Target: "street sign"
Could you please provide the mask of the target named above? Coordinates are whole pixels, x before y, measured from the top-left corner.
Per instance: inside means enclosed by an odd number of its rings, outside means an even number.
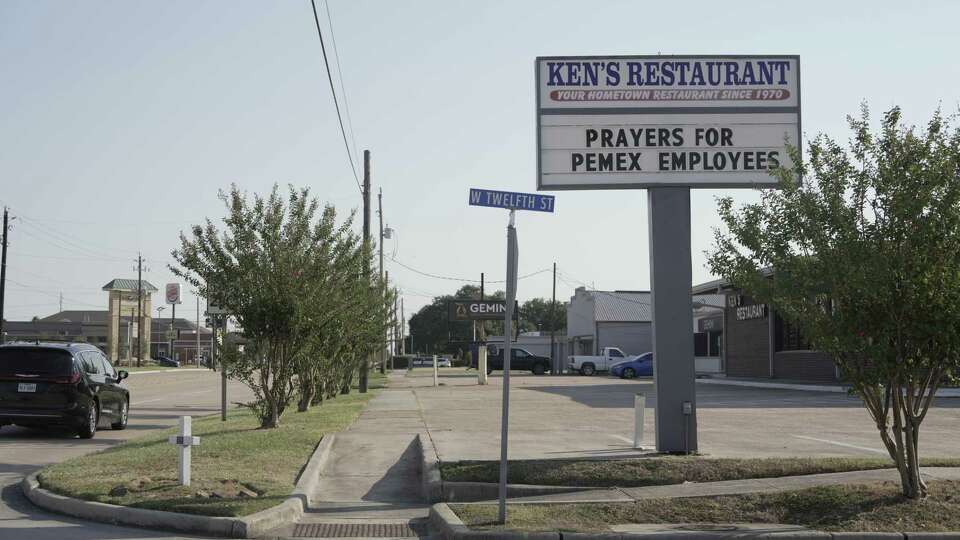
[[[502,300],[453,300],[448,302],[448,321],[453,322],[461,321],[484,320],[498,320],[503,318],[507,311],[506,306],[506,302]],[[515,307],[514,311],[515,317],[519,310]]]
[[[773,187],[777,182],[768,172],[774,167],[792,165],[785,145],[800,146],[800,65],[798,56],[619,56],[537,57],[535,66],[537,86],[537,190],[614,189],[672,186],[708,188]]]
[[[168,283],[165,287],[165,293],[166,303],[171,304],[178,304],[182,303],[181,296],[181,283]]]
[[[470,188],[469,204],[473,206],[479,206],[499,208],[514,210],[527,210],[553,213],[555,205],[555,197],[547,195],[522,193]]]

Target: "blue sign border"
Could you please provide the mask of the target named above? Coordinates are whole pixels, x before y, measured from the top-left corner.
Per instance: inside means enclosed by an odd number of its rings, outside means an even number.
[[[555,208],[555,196],[549,195],[491,190],[475,188],[471,188],[469,195],[469,205],[517,210],[526,210],[553,213]]]

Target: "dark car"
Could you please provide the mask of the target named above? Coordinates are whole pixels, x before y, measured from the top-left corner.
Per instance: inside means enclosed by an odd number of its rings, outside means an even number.
[[[613,365],[610,370],[611,375],[622,378],[629,379],[640,376],[653,376],[653,353],[646,353]]]
[[[511,347],[511,371],[530,371],[537,375],[542,375],[551,371],[551,358],[535,355],[521,348]],[[488,346],[487,367],[488,374],[494,370],[503,370],[503,348],[496,346]]]
[[[158,365],[168,367],[176,367],[176,368],[180,367],[179,361],[169,358],[170,357],[160,355],[154,358]]]
[[[129,390],[120,384],[129,374],[125,371],[116,371],[102,352],[94,346],[83,343],[37,343],[11,343],[0,346],[0,426],[11,424],[27,427],[58,426],[74,430],[82,438],[93,438],[99,424],[109,422],[113,429],[125,429],[128,420],[130,399]]]

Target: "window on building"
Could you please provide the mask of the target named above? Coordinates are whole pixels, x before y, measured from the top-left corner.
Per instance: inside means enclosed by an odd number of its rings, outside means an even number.
[[[719,357],[721,353],[721,347],[722,331],[708,331],[706,332],[698,332],[694,334],[694,348],[696,357]]]
[[[775,320],[775,350],[780,351],[809,350],[809,344],[797,326],[786,321],[778,315]]]

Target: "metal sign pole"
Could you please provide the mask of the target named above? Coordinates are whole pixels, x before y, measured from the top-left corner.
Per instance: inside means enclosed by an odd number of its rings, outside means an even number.
[[[502,524],[506,524],[506,497],[507,491],[508,451],[509,388],[511,359],[511,350],[512,332],[511,327],[516,296],[518,259],[517,246],[517,236],[515,226],[515,211],[511,209],[507,233],[508,239],[507,256],[506,312],[504,320],[503,377],[502,411],[501,428],[501,453],[500,464],[498,521]]]
[[[658,451],[673,453],[689,453],[697,451],[695,365],[690,323],[692,308],[690,285],[692,281],[690,187],[661,187],[648,189],[651,284],[652,338],[656,394],[656,446]]]

